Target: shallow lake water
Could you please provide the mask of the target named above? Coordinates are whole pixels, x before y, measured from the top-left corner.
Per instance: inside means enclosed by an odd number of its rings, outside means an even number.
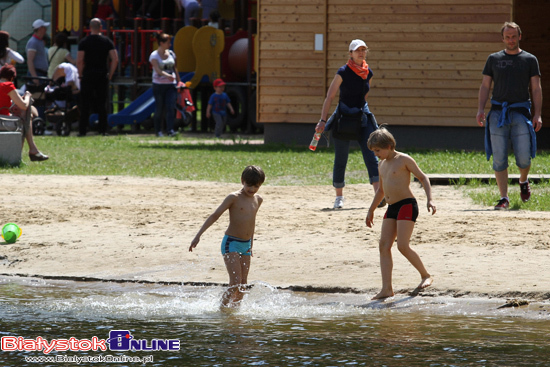
[[[255,282],[238,310],[220,310],[219,301],[224,289],[220,287],[198,287],[151,284],[62,281],[15,277],[0,277],[0,335],[2,342],[0,366],[60,366],[64,365],[155,366],[550,366],[550,302],[538,302],[518,308],[498,308],[507,301],[502,299],[428,297],[400,295],[384,301],[370,301],[360,294],[301,293],[277,289],[266,283]],[[73,340],[71,350],[34,350],[40,337],[49,343]],[[92,338],[108,341],[106,350],[88,348]],[[123,350],[125,341],[123,336],[134,341],[135,350]]]

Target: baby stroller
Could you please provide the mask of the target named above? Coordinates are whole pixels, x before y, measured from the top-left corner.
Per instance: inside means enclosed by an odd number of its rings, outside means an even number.
[[[71,129],[71,124],[78,121],[80,116],[78,108],[74,102],[75,98],[70,87],[61,87],[64,81],[64,77],[55,80],[45,77],[25,77],[26,81],[25,89],[31,92],[35,107],[46,109],[44,113],[46,121],[39,117],[33,118],[33,135],[44,135],[47,128],[48,124],[52,124],[59,136],[69,136]],[[42,83],[39,85],[34,84],[33,80],[39,79]]]
[[[45,88],[47,82],[51,80],[46,77],[34,77],[26,76],[22,78],[25,80],[25,84],[24,88],[32,94],[33,106],[37,108],[45,108],[46,104],[46,96],[44,88]],[[41,117],[37,116],[33,118],[32,127],[33,125],[33,135],[44,135],[46,128],[46,122]],[[34,80],[39,80],[40,84],[38,85],[34,84]]]
[[[188,87],[185,83],[180,83],[176,87],[178,94],[176,104],[176,111],[175,130],[182,129],[190,125],[193,119],[193,113],[195,109],[190,91]]]
[[[55,81],[51,80],[49,85],[45,87],[46,100],[48,109],[45,111],[46,121],[54,126],[57,135],[62,136],[69,136],[70,134],[72,124],[79,121],[80,115],[78,108],[75,102],[75,97],[70,86],[62,86],[64,80],[63,76]]]

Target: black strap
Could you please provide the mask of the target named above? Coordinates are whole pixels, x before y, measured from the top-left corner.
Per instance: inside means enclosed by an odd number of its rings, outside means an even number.
[[[49,58],[48,63],[49,65],[51,62],[51,61],[57,52],[59,51],[60,47],[58,46],[53,55]]]

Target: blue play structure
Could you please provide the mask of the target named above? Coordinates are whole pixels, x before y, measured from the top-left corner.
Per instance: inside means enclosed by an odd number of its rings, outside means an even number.
[[[110,114],[108,117],[108,125],[111,126],[140,123],[150,116],[155,111],[155,100],[154,100],[152,88],[149,88],[127,107],[115,114]]]
[[[121,125],[141,123],[155,112],[155,101],[153,95],[152,88],[149,88],[128,106],[122,110],[115,114],[108,114],[108,125],[111,127]],[[185,83],[193,78],[194,72],[190,72],[186,73],[180,73],[180,80]],[[98,118],[97,114],[91,114],[89,120],[90,124],[94,124]],[[204,76],[201,82],[208,82],[208,77]]]

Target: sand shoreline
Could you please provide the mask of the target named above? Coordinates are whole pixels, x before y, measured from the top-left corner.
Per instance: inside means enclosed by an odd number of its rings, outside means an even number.
[[[23,229],[23,236],[14,244],[0,244],[0,274],[78,280],[125,282],[143,282],[214,286],[226,284],[228,277],[218,248],[228,221],[226,214],[207,231],[194,252],[187,252],[190,242],[203,221],[221,202],[228,193],[240,188],[239,184],[181,181],[169,179],[114,176],[56,176],[2,175],[0,179],[5,193],[0,205],[1,223],[15,222]],[[349,185],[346,189],[346,208],[332,211],[333,190],[330,185],[308,186],[271,186],[268,181],[260,190],[265,202],[258,213],[255,246],[249,281],[262,281],[280,289],[321,292],[364,293],[369,299],[378,292],[381,283],[377,247],[383,210],[376,210],[374,229],[368,229],[363,222],[373,194],[370,184]],[[550,235],[547,230],[550,212],[498,211],[475,205],[453,186],[433,186],[433,193],[438,212],[432,217],[426,210],[424,192],[417,183],[412,185],[421,211],[411,242],[434,278],[434,284],[419,294],[424,297],[452,296],[457,297],[520,298],[534,300],[550,299],[550,278],[545,275],[550,261]],[[409,294],[420,281],[419,275],[394,247],[393,287],[397,294]]]
[[[494,292],[474,292],[454,289],[447,289],[443,290],[436,287],[430,287],[426,289],[419,291],[415,289],[401,289],[395,291],[395,297],[398,298],[403,296],[424,298],[447,298],[464,299],[468,298],[485,299],[516,300],[526,300],[530,302],[550,301],[550,292],[528,292],[516,291]],[[209,287],[226,287],[228,283],[198,282],[158,281],[123,279],[111,279],[76,276],[48,276],[36,274],[24,274],[0,273],[0,277],[22,279],[33,279],[76,282],[96,283],[136,284],[149,285],[172,286],[186,286],[202,288]],[[379,288],[365,289],[361,289],[346,287],[320,287],[295,285],[283,286],[276,286],[268,285],[276,290],[305,293],[336,294],[348,294],[365,295],[365,301],[373,301],[370,297],[378,292]],[[394,297],[390,297],[379,301],[392,300]],[[251,283],[250,288],[259,284]]]

